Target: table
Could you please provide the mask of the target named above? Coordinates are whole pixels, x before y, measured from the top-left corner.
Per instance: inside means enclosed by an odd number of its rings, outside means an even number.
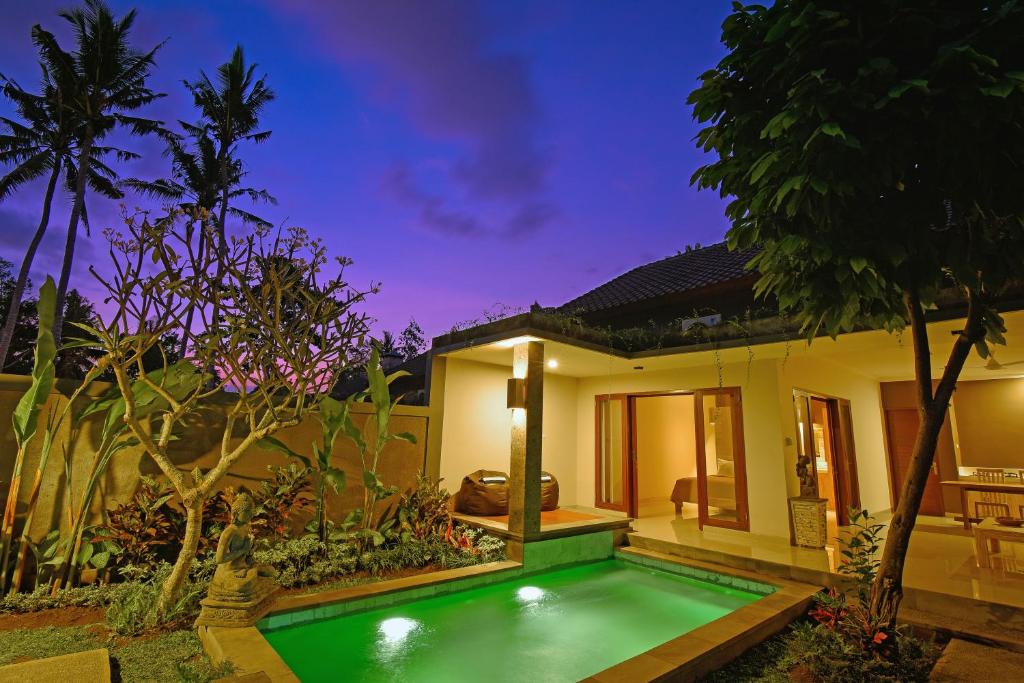
[[[974,533],[976,552],[976,559],[978,567],[991,568],[991,553],[999,551],[999,541],[1024,543],[1024,527],[1010,527],[999,525],[993,518],[986,518],[974,527]]]
[[[968,505],[967,495],[969,491],[999,493],[1006,493],[1024,495],[1024,482],[1004,482],[1000,483],[989,481],[982,481],[975,477],[966,477],[956,480],[950,480],[939,482],[944,486],[951,486],[959,488],[962,506],[965,530],[971,530],[971,521],[972,515]]]

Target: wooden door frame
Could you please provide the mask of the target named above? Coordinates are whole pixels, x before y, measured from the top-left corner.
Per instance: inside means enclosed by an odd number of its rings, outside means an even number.
[[[694,390],[694,404],[695,436],[697,447],[698,519],[698,526],[702,531],[705,526],[712,526],[749,532],[749,510],[746,468],[746,459],[743,423],[742,394],[739,387],[717,387]],[[729,395],[731,401],[730,406],[735,408],[731,422],[733,444],[734,480],[734,491],[736,498],[736,521],[711,518],[708,510],[707,469],[704,424],[703,399],[706,395]]]
[[[826,416],[829,422],[829,438],[833,456],[830,474],[835,495],[835,507],[837,526],[845,526],[849,525],[849,508],[853,505],[860,506],[860,493],[857,473],[851,409],[849,448],[842,438],[844,434],[840,412],[841,404],[852,405],[848,399],[794,387],[793,393],[794,401],[799,397],[807,400],[808,420],[805,448],[809,450],[816,476],[816,446],[811,427],[813,423],[812,403],[816,399],[825,403]],[[797,426],[797,438],[799,438],[799,422],[794,404],[794,419]],[[817,487],[817,475],[814,481]]]
[[[631,472],[633,468],[630,464],[631,436],[628,427],[631,423],[631,418],[625,414],[629,409],[629,395],[623,393],[595,395],[595,507],[628,513],[631,503],[630,499],[633,488],[632,476]],[[601,449],[603,437],[602,431],[601,412],[602,403],[614,400],[621,401],[623,413],[622,436],[622,459],[623,503],[619,504],[603,502],[601,469]]]

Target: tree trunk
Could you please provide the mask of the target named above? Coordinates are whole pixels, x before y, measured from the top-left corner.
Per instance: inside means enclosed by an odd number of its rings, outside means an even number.
[[[202,529],[202,516],[203,498],[197,495],[197,500],[190,505],[186,505],[186,528],[182,546],[171,573],[162,586],[161,594],[157,609],[159,614],[164,614],[177,600],[188,576],[189,571],[196,554]]]
[[[968,312],[964,329],[958,333],[938,384],[934,389],[931,374],[931,357],[924,312],[916,292],[908,291],[904,295],[910,322],[914,350],[917,399],[920,421],[908,472],[902,485],[899,502],[890,523],[878,571],[872,585],[869,603],[869,618],[874,628],[890,632],[895,628],[897,615],[902,596],[902,576],[907,550],[934,457],[937,443],[960,372],[975,343],[985,338],[983,307],[974,292],[968,292]]]
[[[90,166],[93,137],[92,127],[88,124],[83,140],[78,163],[78,175],[76,179],[75,195],[69,222],[63,262],[56,295],[55,316],[53,334],[55,343],[59,350],[61,343],[65,301],[74,255],[78,225],[82,211],[86,186],[86,180]]]
[[[945,405],[934,406],[923,413],[913,449],[909,470],[902,484],[899,502],[890,521],[879,570],[871,591],[870,608],[873,623],[878,627],[890,629],[895,626],[898,609],[903,596],[902,577],[906,555],[920,505],[932,465],[938,438],[948,409]]]
[[[20,311],[20,307],[35,254],[48,226],[50,211],[57,181],[61,170],[61,164],[58,159],[55,164],[50,177],[45,195],[40,222],[24,256],[13,291],[6,319],[3,327],[0,331],[0,373],[4,368]]]

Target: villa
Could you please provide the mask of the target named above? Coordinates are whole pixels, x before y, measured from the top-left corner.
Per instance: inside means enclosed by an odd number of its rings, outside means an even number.
[[[917,428],[910,340],[875,329],[807,342],[774,317],[750,316],[756,275],[743,268],[750,256],[718,244],[688,251],[629,271],[556,309],[539,310],[439,337],[433,342],[428,383],[433,433],[426,466],[454,491],[464,476],[476,470],[508,471],[518,421],[531,422],[540,439],[525,439],[526,460],[559,479],[562,509],[593,517],[632,519],[631,544],[694,557],[775,571],[781,566],[817,582],[836,567],[835,542],[851,508],[865,509],[882,521],[895,505]],[[992,568],[977,568],[970,523],[990,516],[1024,517],[1024,464],[1017,447],[1024,435],[1024,300],[1007,297],[1002,304],[1010,341],[986,361],[973,354],[962,373],[923,501],[907,570],[906,585],[925,591],[1024,606],[1024,591],[1010,575],[1018,571],[1010,542]],[[813,466],[812,482],[827,511],[827,527],[817,543],[798,538],[790,503],[801,494],[799,464]],[[963,311],[951,304],[934,311],[928,326],[936,378]],[[510,519],[508,536],[528,540],[565,526],[566,518],[542,517],[530,528]],[[524,378],[527,385],[542,384],[542,391],[527,391],[524,409],[510,409],[510,378]],[[667,331],[624,351],[621,341],[645,326]]]

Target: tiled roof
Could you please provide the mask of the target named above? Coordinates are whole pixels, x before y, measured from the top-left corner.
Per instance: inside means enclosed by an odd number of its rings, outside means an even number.
[[[751,274],[745,268],[746,263],[758,252],[756,248],[740,251],[730,251],[722,241],[706,247],[691,250],[638,267],[564,304],[560,309],[578,313],[602,311],[662,296],[681,293],[742,278]]]

